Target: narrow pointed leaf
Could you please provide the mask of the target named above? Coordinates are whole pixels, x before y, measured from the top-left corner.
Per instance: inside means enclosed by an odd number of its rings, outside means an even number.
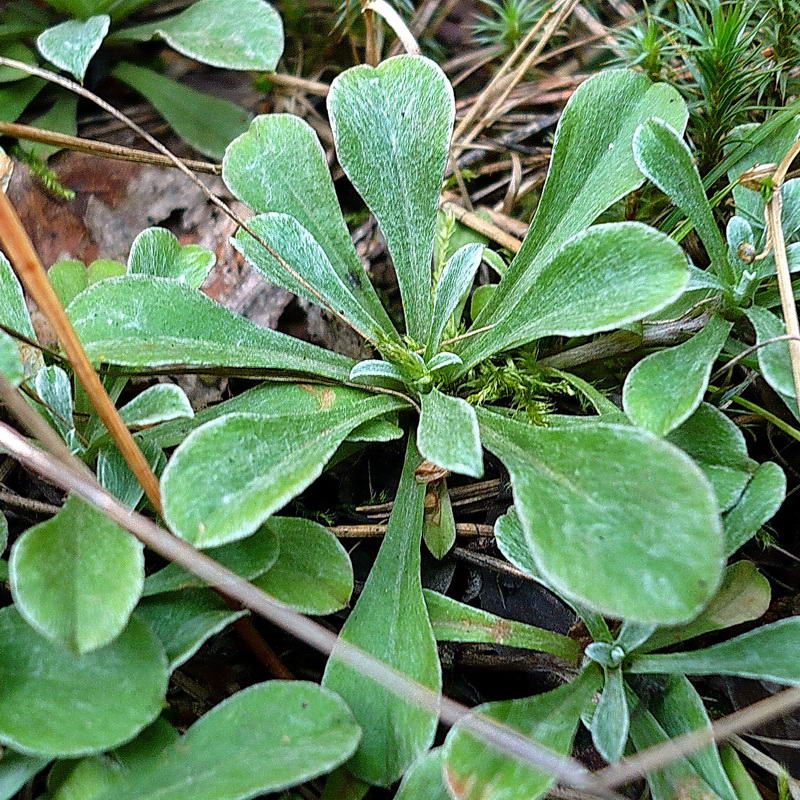
[[[620,647],[627,653],[633,652],[647,642],[655,630],[655,626],[628,621],[626,619],[621,626],[615,638],[614,643],[616,646]]]
[[[216,67],[238,70],[274,71],[283,51],[284,41],[281,17],[266,0],[198,0],[178,14],[154,22],[123,30],[114,35],[114,40],[146,41],[158,37],[185,56]]]
[[[687,620],[697,614],[717,589],[723,568],[722,533],[712,489],[694,463],[677,448],[643,431],[618,425],[599,423],[572,428],[537,428],[479,409],[482,437],[487,448],[500,458],[511,474],[515,502],[535,563],[548,582],[564,596],[606,614],[645,623],[667,623]],[[577,551],[585,557],[573,558]]]
[[[120,415],[128,427],[144,427],[177,418],[186,417],[192,417],[194,413],[188,398],[183,390],[177,384],[164,383],[152,386],[146,389],[125,405],[119,409]]]
[[[636,130],[633,140],[633,150],[638,168],[684,212],[697,231],[718,273],[730,277],[727,256],[727,248],[715,220],[698,171],[687,146],[678,133],[670,125],[657,118],[646,121]]]
[[[480,642],[547,652],[574,664],[579,661],[580,649],[576,641],[564,635],[513,620],[506,619],[459,602],[442,594],[425,589],[424,594],[429,616],[437,641]]]
[[[686,257],[672,239],[640,223],[628,222],[598,225],[576,235],[563,246],[529,283],[529,288],[498,321],[489,319],[495,326],[487,332],[465,339],[458,352],[464,361],[462,372],[494,353],[550,335],[584,335],[614,328],[639,319],[665,306],[680,295],[686,286],[689,276]]]
[[[18,610],[37,631],[81,654],[101,647],[115,638],[124,628],[141,594],[144,577],[143,546],[132,536],[75,496],[71,496],[62,510],[54,517],[29,529],[15,544],[11,554],[10,573],[13,595]]]
[[[51,423],[63,438],[67,439],[75,427],[73,413],[72,383],[66,372],[59,367],[52,365],[38,371],[35,377],[34,384],[38,398],[42,401],[44,411]]]
[[[623,390],[623,403],[626,414],[635,424],[660,436],[665,436],[691,416],[699,406],[707,387],[712,368],[726,340],[732,324],[714,315],[704,329],[684,343],[652,354],[642,360],[628,373]]]
[[[353,362],[342,356],[257,325],[242,317],[236,316],[206,296],[184,284],[168,279],[134,275],[100,282],[84,291],[69,307],[70,317],[92,361],[147,369],[172,365],[248,367],[306,372],[346,381]]]
[[[341,280],[350,288],[361,304],[390,336],[397,336],[394,327],[368,278],[355,249],[340,209],[324,151],[314,130],[301,118],[286,113],[255,117],[247,132],[228,145],[223,162],[223,179],[234,194],[258,213],[280,212],[292,216],[319,243]]]
[[[121,61],[113,70],[112,75],[130,86],[149,101],[180,137],[206,156],[221,159],[228,144],[247,129],[251,116],[247,111],[232,102],[200,92],[149,69]]]
[[[361,647],[420,683],[437,692],[441,689],[441,673],[435,641],[423,597],[420,576],[420,552],[425,486],[416,482],[414,472],[422,460],[410,439],[398,491],[386,534],[363,591],[340,633],[341,638]],[[323,684],[344,698],[363,730],[364,735],[358,750],[348,766],[356,776],[370,783],[387,786],[398,779],[410,765],[432,742],[437,722],[436,715],[385,690],[337,660],[334,652],[326,668]]]
[[[720,755],[727,775],[736,792],[737,800],[763,800],[763,797],[756,785],[750,773],[743,763],[733,746],[725,744],[720,747]]]
[[[710,647],[688,652],[634,656],[626,665],[627,670],[636,673],[648,673],[706,675],[710,674],[733,675],[788,684],[800,684],[800,664],[796,657],[797,649],[800,644],[800,617],[791,617],[761,627],[737,637]]]
[[[395,795],[394,800],[451,800],[451,796],[446,790],[443,780],[443,748],[436,748],[426,753],[414,762],[405,775]]]
[[[483,473],[483,456],[477,419],[474,408],[463,399],[449,396],[435,389],[421,396],[421,406],[422,410],[417,436],[417,442],[420,452],[424,458],[445,469],[479,478]]]
[[[64,22],[46,30],[37,37],[36,44],[39,52],[49,61],[60,69],[72,74],[78,81],[82,82],[89,63],[100,47],[109,29],[110,19],[109,15],[102,14],[83,20],[74,19]]]
[[[331,693],[314,684],[302,681],[276,681],[256,685],[237,693],[215,707],[193,724],[185,734],[149,759],[143,759],[136,769],[119,770],[106,787],[91,800],[241,800],[282,790],[327,773],[348,758],[359,740],[359,729],[344,703]]]
[[[270,516],[314,481],[349,432],[358,425],[403,405],[389,396],[375,396],[350,409],[292,418],[273,418],[252,414],[231,414],[208,423],[190,434],[173,455],[162,476],[163,514],[173,532],[202,549],[249,536]]]
[[[395,365],[389,362],[375,359],[367,359],[356,364],[352,369],[349,376],[350,381],[367,384],[375,382],[375,379],[382,380],[389,380],[401,383],[405,383],[405,376]]]
[[[97,468],[98,479],[102,486],[113,494],[122,503],[135,509],[144,496],[144,490],[115,444],[110,443],[98,449]],[[162,450],[157,446],[148,441],[138,443],[145,457],[153,470],[157,475],[161,473],[166,463],[166,458]]]
[[[427,354],[431,355],[437,352],[447,323],[460,304],[473,282],[476,271],[480,265],[484,249],[481,244],[468,244],[456,251],[448,260],[437,286],[433,312],[433,322],[428,339]]]
[[[782,468],[774,462],[766,462],[759,465],[738,502],[725,516],[723,520],[726,540],[726,554],[730,555],[750,539],[767,522],[775,515],[786,497],[786,476]]]
[[[76,655],[60,644],[54,643],[35,632],[12,606],[0,610],[0,672],[2,676],[4,701],[0,706],[0,741],[23,753],[53,757],[70,757],[109,749],[131,738],[156,717],[161,709],[167,685],[166,659],[160,642],[148,627],[134,616],[124,632],[111,644],[82,656]]]
[[[299,518],[273,517],[265,523],[262,530],[269,530],[274,536],[279,545],[279,554],[274,564],[254,579],[255,585],[301,613],[317,615],[332,614],[348,605],[353,589],[353,569],[347,552],[332,533],[313,521]]]
[[[456,535],[456,526],[446,480],[442,479],[433,485],[428,485],[425,500],[425,510],[423,528],[423,539],[428,549],[436,559],[441,559],[447,554],[455,543]]]
[[[591,729],[593,742],[604,759],[610,763],[615,763],[622,757],[627,741],[630,722],[630,717],[625,692],[625,688],[621,668],[604,669],[605,678],[602,694],[593,715]]]
[[[203,283],[216,261],[216,257],[212,251],[198,245],[193,244],[182,246],[176,237],[168,230],[156,227],[143,230],[133,241],[128,259],[128,273],[133,274],[143,274],[183,281],[196,289]]]
[[[36,337],[20,283],[6,257],[0,252],[0,324],[35,341]]]
[[[447,736],[444,747],[444,778],[451,795],[456,800],[517,800],[523,797],[527,800],[535,800],[545,794],[554,782],[553,776],[524,764],[512,757],[502,754],[470,733],[460,724],[456,724]],[[474,712],[482,713],[520,732],[554,751],[565,754],[569,753],[584,708],[600,685],[600,674],[596,666],[591,666],[570,683],[555,690],[527,698],[489,703],[477,707]]]
[[[377,219],[386,238],[400,286],[409,336],[423,344],[427,339],[431,324],[431,271],[436,217],[454,117],[453,90],[444,74],[436,64],[421,56],[398,56],[385,61],[375,68],[364,65],[348,69],[333,81],[328,98],[328,107],[339,161],[349,178]]]
[[[438,353],[427,362],[428,369],[432,372],[438,371],[449,366],[459,365],[463,363],[462,359],[457,355],[451,352],[444,351]]]
[[[687,106],[674,88],[666,84],[653,84],[641,73],[630,70],[609,70],[593,76],[582,84],[567,103],[558,124],[549,171],[536,214],[521,248],[496,292],[474,323],[475,329],[494,322],[527,293],[535,277],[565,242],[597,219],[603,211],[643,183],[643,178],[635,163],[632,148],[633,134],[639,124],[656,115],[680,132],[684,129],[688,116]]]

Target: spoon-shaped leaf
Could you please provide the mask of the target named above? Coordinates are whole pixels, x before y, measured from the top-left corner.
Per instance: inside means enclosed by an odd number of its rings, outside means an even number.
[[[443,748],[436,748],[426,753],[414,762],[405,775],[393,800],[437,800],[451,800],[451,796],[447,791],[443,782]]]
[[[29,529],[15,542],[10,561],[10,575],[13,595],[18,610],[37,631],[80,654],[99,648],[111,641],[124,629],[141,594],[144,577],[143,546],[132,536],[75,496],[71,496],[63,508],[56,516]]]
[[[385,61],[375,68],[364,65],[348,69],[333,81],[328,98],[328,108],[339,161],[347,175],[377,219],[385,236],[398,278],[409,336],[425,344],[432,323],[431,272],[436,217],[454,117],[453,91],[445,75],[434,62],[419,56],[398,56]]]
[[[503,462],[511,474],[515,503],[535,563],[548,582],[564,596],[605,614],[645,623],[672,623],[687,620],[698,613],[718,587],[723,566],[722,531],[712,489],[696,465],[677,448],[641,430],[599,422],[571,428],[537,428],[485,410],[478,411],[484,445]]]
[[[340,633],[341,638],[362,648],[427,687],[439,692],[441,685],[441,673],[435,641],[423,597],[420,576],[420,553],[425,485],[417,483],[414,473],[422,460],[410,438],[395,502],[386,534],[363,591]],[[323,684],[344,698],[365,733],[358,750],[348,766],[357,777],[374,784],[389,785],[399,778],[409,766],[432,742],[436,727],[436,715],[388,691],[336,660],[334,652],[326,668]]]
[[[91,359],[96,362],[143,368],[173,365],[248,367],[306,372],[346,381],[353,363],[350,359],[260,326],[233,314],[203,294],[178,281],[141,275],[133,275],[100,282],[81,293],[69,307],[70,317]]]
[[[13,606],[0,610],[0,674],[2,681],[3,701],[0,705],[0,741],[23,753],[54,757],[69,757],[106,750],[132,738],[160,713],[167,685],[167,667],[163,648],[149,627],[134,616],[124,631],[109,645],[81,656],[39,635],[22,618]]]
[[[477,478],[483,475],[483,456],[477,419],[474,408],[463,399],[449,396],[434,389],[420,397],[422,411],[417,434],[417,442],[420,452],[424,458],[443,468]]]
[[[550,335],[584,335],[613,328],[639,319],[663,307],[679,296],[687,284],[689,273],[685,255],[672,239],[642,224],[630,222],[598,225],[574,236],[527,283],[529,288],[489,331],[464,340],[458,352],[464,361],[463,372],[494,353]]]
[[[704,675],[713,674],[732,675],[789,684],[800,684],[800,663],[797,658],[797,652],[800,645],[800,617],[792,617],[761,627],[737,637],[713,646],[699,650],[666,654],[635,655],[626,663],[626,669],[635,673],[646,673]]]
[[[165,383],[155,385],[147,388],[132,400],[119,409],[121,417],[128,427],[143,427],[178,418],[190,418],[195,414],[184,391],[177,384]]]
[[[231,414],[212,421],[190,434],[173,455],[162,476],[163,514],[173,532],[201,548],[216,546],[249,536],[270,516],[315,480],[348,433],[360,424],[404,405],[394,397],[374,396],[350,408],[291,418],[270,417],[253,414]]]
[[[201,246],[192,244],[183,246],[171,232],[163,228],[154,227],[146,229],[137,235],[132,244],[128,260],[128,273],[133,274],[143,274],[180,280],[195,288],[201,285],[216,262],[216,257],[213,252]]]
[[[39,52],[49,61],[57,67],[72,74],[78,81],[82,82],[89,63],[100,47],[109,29],[110,17],[102,13],[84,20],[72,19],[57,25],[46,30],[37,37],[36,44]]]
[[[757,352],[758,364],[764,378],[771,387],[781,395],[787,398],[793,398],[796,394],[792,374],[788,340],[762,345]],[[758,306],[753,306],[745,311],[756,332],[758,345],[761,345],[771,339],[786,335],[786,329],[783,321],[765,308]]]
[[[591,728],[593,742],[603,758],[610,763],[615,763],[622,757],[628,737],[630,718],[622,672],[620,667],[603,669],[605,677],[602,694],[593,714]]]
[[[786,476],[782,468],[775,462],[763,462],[756,470],[738,502],[723,518],[726,541],[726,554],[730,555],[756,534],[763,524],[773,517],[780,507],[786,495]]]
[[[704,329],[683,344],[656,352],[643,359],[628,373],[623,390],[623,403],[626,414],[635,424],[660,436],[664,436],[685,421],[698,407],[706,390],[713,365],[723,346],[732,324],[714,315]]]

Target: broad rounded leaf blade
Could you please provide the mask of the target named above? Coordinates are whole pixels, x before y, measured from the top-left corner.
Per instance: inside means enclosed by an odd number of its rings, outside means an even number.
[[[597,423],[568,428],[538,428],[483,410],[478,411],[485,446],[499,457],[511,474],[515,503],[535,562],[547,581],[564,596],[607,615],[638,622],[667,624],[688,620],[699,612],[718,587],[724,563],[722,531],[713,491],[696,464],[677,448],[643,431],[619,425]]]
[[[215,253],[205,248],[194,244],[182,246],[176,237],[167,229],[155,227],[146,229],[137,235],[132,244],[128,260],[128,274],[143,274],[183,281],[196,289],[203,283],[216,261]]]
[[[446,395],[434,388],[420,398],[422,412],[417,433],[417,445],[423,457],[439,466],[452,471],[478,478],[483,475],[483,456],[477,418],[474,408],[463,399]]]
[[[83,20],[69,20],[46,30],[37,37],[36,44],[39,52],[49,61],[57,67],[72,74],[77,80],[82,82],[89,63],[100,47],[109,29],[110,19],[109,15],[102,14]]]
[[[442,748],[436,748],[424,754],[412,764],[406,773],[395,795],[394,800],[451,800],[451,796],[445,788],[443,780],[443,753]]]
[[[13,596],[19,612],[40,633],[80,654],[97,649],[113,640],[124,629],[141,594],[144,578],[143,547],[134,537],[78,498],[72,495],[61,511],[54,517],[31,528],[16,541],[11,553],[10,574]]]

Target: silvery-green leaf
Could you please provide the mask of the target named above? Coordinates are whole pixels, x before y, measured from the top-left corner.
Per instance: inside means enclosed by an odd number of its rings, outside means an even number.
[[[245,610],[231,609],[220,596],[206,589],[188,589],[183,591],[167,592],[143,599],[136,611],[146,621],[163,644],[171,672],[191,658],[208,639],[249,612]]]
[[[406,377],[394,364],[382,360],[369,359],[356,363],[351,370],[349,376],[351,382],[370,384],[376,379],[385,379],[405,383]]]
[[[800,617],[789,617],[712,646],[694,651],[663,654],[634,655],[625,666],[630,672],[643,673],[702,675],[731,675],[788,684],[800,684],[800,663],[796,657],[797,649],[800,644]]]
[[[24,372],[20,359],[20,350],[15,339],[13,338],[4,331],[0,330],[0,373],[15,386],[19,386],[25,378]]]
[[[221,159],[228,144],[247,129],[251,116],[246,110],[227,100],[200,92],[147,68],[121,61],[113,70],[112,75],[132,88],[147,99],[164,118],[180,137],[201,153],[212,158]]]
[[[731,555],[757,532],[779,509],[786,495],[786,476],[782,468],[775,462],[766,462],[759,465],[738,502],[723,518],[726,542],[726,554]]]
[[[144,490],[117,447],[110,442],[100,447],[98,451],[97,466],[97,477],[102,486],[113,494],[121,503],[135,509],[144,496]],[[156,445],[149,441],[138,441],[140,448],[151,467],[156,474],[161,474],[166,463],[166,458],[162,450]]]
[[[59,367],[52,365],[40,369],[35,376],[34,384],[37,395],[43,403],[45,413],[53,425],[65,440],[69,438],[75,427],[73,416],[72,387],[70,378],[65,371]]]
[[[69,305],[76,296],[88,286],[88,282],[86,266],[80,260],[69,259],[56,262],[48,269],[48,278],[60,300],[65,307]]]
[[[62,510],[52,518],[30,528],[15,543],[11,553],[10,570],[12,592],[18,611],[38,632],[80,654],[95,650],[113,640],[124,629],[141,594],[144,577],[143,546],[130,534],[75,496],[70,496]]]
[[[403,55],[388,59],[376,67],[362,65],[346,70],[333,81],[328,98],[328,108],[339,161],[348,177],[378,220],[388,245],[400,287],[409,336],[421,343],[427,341],[432,322],[431,271],[436,217],[454,118],[453,91],[445,75],[435,63],[423,57]]]
[[[686,292],[701,289],[712,289],[716,291],[722,291],[723,287],[718,278],[711,271],[700,269],[690,264],[689,269],[690,278],[686,288]]]
[[[614,645],[623,649],[626,653],[630,653],[639,648],[648,641],[655,630],[657,626],[633,622],[625,620],[621,626],[614,640]]]
[[[204,551],[208,556],[247,580],[252,580],[272,567],[277,560],[280,548],[277,537],[266,524],[254,534],[244,539]],[[150,575],[145,579],[143,596],[147,597],[164,592],[173,592],[183,589],[205,587],[205,582],[172,562],[162,569]]]
[[[665,648],[696,637],[705,633],[730,627],[759,618],[767,611],[771,598],[770,582],[761,574],[753,563],[748,561],[739,561],[727,567],[719,590],[700,614],[687,624],[673,627],[659,628],[650,638],[643,649],[649,651]]]
[[[450,731],[444,745],[444,778],[451,795],[456,800],[518,800],[523,797],[527,800],[534,800],[545,795],[555,780],[552,775],[529,766],[510,756],[502,754],[473,735],[458,722]],[[600,673],[595,665],[591,665],[570,683],[552,691],[521,699],[488,703],[475,707],[474,712],[483,713],[533,739],[538,743],[559,753],[568,754],[580,721],[580,715],[592,696],[600,688]]]
[[[593,743],[604,759],[610,763],[615,763],[622,757],[627,741],[630,722],[630,717],[626,697],[622,671],[619,667],[604,669],[604,682],[602,694],[592,717],[591,730]]]
[[[300,518],[271,517],[262,528],[271,532],[278,543],[279,555],[274,564],[253,579],[253,583],[282,602],[305,614],[320,615],[330,614],[347,606],[353,590],[353,569],[348,553],[331,532],[313,521]]]
[[[477,417],[474,408],[466,400],[446,395],[435,388],[420,397],[421,413],[417,435],[417,445],[423,457],[439,466],[452,471],[478,478],[483,475],[483,455]]]
[[[73,324],[92,361],[146,369],[174,365],[246,367],[304,372],[346,381],[353,361],[324,349],[260,326],[230,312],[200,292],[174,280],[141,275],[131,275],[99,282],[75,297],[68,310]]]
[[[398,425],[387,419],[374,419],[361,424],[348,435],[346,441],[351,442],[382,442],[393,441],[402,437],[404,433],[403,429]]]
[[[508,301],[510,309],[497,320],[489,319],[495,326],[486,332],[463,340],[455,348],[464,361],[463,372],[494,353],[550,335],[584,335],[610,329],[638,320],[663,307],[679,296],[686,286],[689,277],[686,257],[674,240],[640,223],[625,222],[599,225],[575,235],[525,283],[528,288],[524,296],[515,295],[514,302]]]
[[[290,418],[272,418],[255,414],[230,414],[212,421],[191,433],[174,453],[162,476],[163,515],[173,532],[195,545],[205,549],[249,536],[269,517],[314,481],[321,473],[326,463],[350,431],[363,422],[403,406],[395,397],[378,394],[344,410]]]
[[[284,42],[282,21],[277,11],[265,0],[197,0],[178,14],[149,23],[120,31],[114,35],[113,40],[145,41],[155,38],[161,38],[177,51],[190,58],[217,67],[237,70],[274,71],[283,51]]]
[[[626,414],[635,424],[660,436],[665,436],[691,416],[700,404],[707,388],[712,368],[726,340],[732,324],[718,316],[713,316],[702,330],[684,343],[651,354],[637,363],[626,378],[623,390],[623,404]]]
[[[249,219],[247,225],[276,250],[283,260],[317,291],[322,300],[288,272],[280,261],[272,256],[260,243],[244,230],[240,230],[232,241],[235,248],[270,281],[324,308],[330,308],[350,321],[374,342],[378,342],[392,330],[387,330],[365,309],[348,284],[338,274],[321,246],[297,220],[287,214],[272,212]]]
[[[0,324],[35,341],[36,337],[25,300],[21,285],[5,255],[0,252]]]
[[[0,672],[3,676],[4,701],[0,706],[0,741],[23,753],[51,757],[70,757],[106,750],[132,738],[160,713],[167,685],[166,659],[161,644],[149,628],[134,616],[124,631],[109,645],[81,656],[35,632],[12,606],[0,609]]]
[[[167,383],[160,383],[146,389],[129,402],[119,409],[120,416],[129,428],[144,427],[177,418],[186,417],[192,417],[194,413],[188,398],[183,390],[177,384]]]
[[[642,430],[599,422],[572,428],[537,428],[479,408],[478,413],[484,445],[504,463],[511,475],[515,503],[536,565],[548,582],[563,596],[604,614],[645,623],[673,623],[687,620],[698,613],[718,587],[724,562],[721,526],[713,492],[700,470],[682,451]],[[579,559],[572,557],[577,551],[585,555]]]
[[[720,276],[731,278],[727,256],[727,248],[716,222],[698,171],[688,147],[677,132],[665,122],[657,118],[648,120],[638,127],[633,138],[634,157],[640,170],[684,212],[700,236],[711,259],[712,265]]]
[[[522,247],[512,262],[498,289],[474,323],[475,329],[494,322],[526,295],[535,277],[567,240],[594,222],[602,212],[643,183],[643,178],[635,163],[632,148],[633,134],[639,124],[654,116],[661,118],[678,131],[683,131],[688,117],[687,107],[675,88],[664,83],[652,84],[642,73],[631,70],[607,70],[593,76],[584,82],[571,97],[562,114],[557,128],[549,171],[538,208]]]
[[[443,748],[437,748],[427,752],[415,761],[407,771],[395,795],[394,800],[451,800],[451,796],[445,788],[443,780]]]
[[[451,352],[444,351],[437,354],[427,362],[427,367],[430,372],[438,371],[447,367],[464,363],[461,358],[457,355]]]
[[[110,19],[109,15],[101,14],[84,20],[74,19],[59,24],[46,30],[37,37],[36,44],[39,52],[49,61],[57,67],[72,74],[77,80],[82,82],[89,63],[100,47],[109,29]]]
[[[759,366],[763,377],[772,388],[781,395],[791,398],[795,397],[795,390],[792,373],[788,341],[780,341],[759,347],[757,354]],[[786,335],[786,329],[783,321],[766,309],[759,306],[753,306],[745,311],[755,329],[758,344],[780,336]]]
[[[456,538],[456,527],[446,479],[442,479],[427,487],[425,510],[423,526],[423,539],[430,553],[437,559],[442,559],[454,545]],[[432,499],[432,503],[427,502]]]
[[[410,438],[399,486],[387,531],[362,593],[340,632],[341,638],[366,650],[416,681],[437,692],[441,689],[441,672],[436,645],[423,597],[420,576],[420,552],[425,486],[416,482],[414,472],[422,460]],[[335,649],[326,667],[323,685],[343,696],[363,730],[363,740],[348,767],[356,776],[369,783],[386,786],[397,780],[417,757],[433,742],[438,716],[390,692],[336,659]]]
[[[165,278],[170,278],[183,281],[196,289],[203,283],[216,261],[215,253],[205,248],[194,244],[182,246],[176,237],[169,231],[163,228],[154,227],[146,229],[137,235],[132,244],[128,260],[128,274],[142,274]]]
[[[482,244],[467,244],[451,256],[447,262],[437,285],[433,313],[433,322],[428,339],[427,352],[431,356],[438,350],[445,327],[471,286],[477,269],[481,262],[484,249]]]
[[[314,130],[301,118],[286,113],[255,117],[247,131],[228,146],[223,162],[223,179],[234,194],[258,213],[278,212],[288,214],[297,220],[321,246],[341,280],[349,287],[361,304],[393,339],[397,336],[393,325],[366,274],[362,263],[357,254],[341,212],[324,151]]]
[[[465,604],[436,592],[424,588],[423,592],[434,634],[438,641],[479,642],[527,649],[550,653],[571,663],[577,664],[580,656],[580,649],[576,641],[564,635],[521,622],[500,617],[483,610]]]
[[[46,767],[50,760],[46,757],[30,756],[18,753],[8,748],[4,748],[0,764],[0,800],[11,800],[18,796],[17,792],[40,771]]]

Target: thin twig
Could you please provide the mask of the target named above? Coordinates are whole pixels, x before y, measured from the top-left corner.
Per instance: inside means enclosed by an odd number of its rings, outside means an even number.
[[[15,507],[21,508],[39,514],[44,514],[53,515],[57,513],[61,510],[60,506],[23,497],[7,490],[0,489],[0,502]]]
[[[514,253],[518,252],[521,248],[522,242],[497,226],[449,199],[442,199],[441,208],[445,213],[450,213],[461,223],[485,236],[491,240]]]
[[[368,0],[364,10],[374,12],[380,15],[392,29],[408,54],[419,55],[421,51],[417,42],[414,36],[396,10],[384,0]]]
[[[797,338],[787,334],[785,335],[777,336],[751,346],[742,351],[732,358],[721,367],[711,376],[710,380],[713,381],[729,369],[761,348],[768,345],[784,341],[790,341]]]
[[[376,538],[384,536],[388,526],[384,524],[361,524],[359,525],[342,525],[334,526],[327,528],[338,538]],[[494,535],[493,526],[485,524],[456,522],[456,535],[462,537],[490,537]]]

